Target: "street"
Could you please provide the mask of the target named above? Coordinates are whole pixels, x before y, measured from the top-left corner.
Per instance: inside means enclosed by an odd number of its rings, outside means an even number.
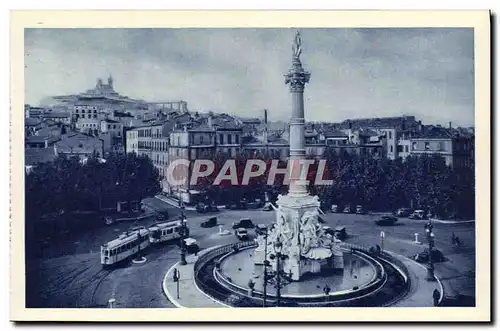
[[[157,246],[150,246],[145,253],[148,260],[144,265],[130,263],[123,267],[107,270],[103,270],[100,264],[100,245],[115,238],[133,223],[115,223],[81,235],[67,237],[64,241],[50,242],[47,252],[42,259],[27,261],[27,307],[36,307],[72,308],[79,307],[105,307],[110,298],[116,299],[116,307],[124,308],[143,307],[157,308],[173,306],[166,298],[161,288],[161,282],[168,269],[179,260],[180,250],[175,242]],[[383,248],[388,251],[408,257],[424,250],[427,246],[424,229],[425,221],[419,220],[401,219],[393,226],[379,226],[375,224],[376,215],[336,214],[328,213],[323,216],[326,225],[333,228],[340,224],[346,226],[348,237],[345,242],[366,246],[381,244],[380,231],[385,233]],[[442,251],[448,261],[435,264],[436,275],[441,278],[445,289],[474,297],[475,287],[475,224],[443,224],[435,223],[434,228],[436,248]],[[257,210],[223,210],[216,213],[199,214],[192,211],[185,212],[190,230],[190,237],[196,239],[201,249],[238,241],[231,228],[231,223],[242,218],[250,218],[256,224],[269,224],[273,222],[276,213]],[[179,210],[155,198],[149,198],[150,202],[160,208],[166,208],[172,220],[180,214]],[[218,216],[218,226],[211,228],[203,228],[199,225],[210,216]],[[452,232],[462,240],[462,247],[453,247],[451,241]],[[230,230],[231,234],[223,236],[219,235],[219,225],[224,229]],[[150,225],[153,219],[147,219],[133,225]],[[423,244],[419,245],[414,243],[415,233],[419,233],[419,239]]]

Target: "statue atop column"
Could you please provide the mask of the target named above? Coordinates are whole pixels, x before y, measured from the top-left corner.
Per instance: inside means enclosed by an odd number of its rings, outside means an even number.
[[[301,38],[300,33],[301,32],[297,31],[295,36],[294,43],[292,46],[293,54],[293,58],[299,60],[300,60],[300,56],[302,51],[301,46]]]

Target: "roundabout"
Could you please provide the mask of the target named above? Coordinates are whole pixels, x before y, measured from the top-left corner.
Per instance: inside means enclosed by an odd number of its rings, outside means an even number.
[[[200,301],[193,298],[201,298],[205,301],[204,305],[219,307],[345,307],[380,307],[394,305],[409,293],[412,285],[407,267],[388,253],[369,253],[365,247],[346,244],[341,248],[345,251],[348,268],[343,272],[328,273],[306,277],[301,282],[283,281],[286,285],[281,288],[278,295],[276,282],[269,281],[266,285],[267,290],[264,296],[263,276],[251,271],[250,253],[257,244],[250,241],[216,247],[206,250],[196,258],[192,257],[192,263],[182,267],[184,294],[188,291],[191,302],[197,307]],[[181,265],[175,265],[165,276],[163,286],[166,296],[178,307],[190,307],[189,302],[184,301],[181,305],[172,291],[172,270],[180,270]],[[248,274],[255,283],[252,290],[249,283],[244,281]],[[325,288],[330,288],[327,294]]]

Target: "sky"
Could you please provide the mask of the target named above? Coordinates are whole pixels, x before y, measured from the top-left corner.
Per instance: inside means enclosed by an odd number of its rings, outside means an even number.
[[[98,76],[105,80],[112,73],[116,92],[123,95],[148,101],[165,101],[186,100],[189,110],[223,112],[248,117],[263,116],[263,110],[268,109],[269,119],[288,121],[291,113],[291,98],[283,76],[291,66],[293,41],[296,30],[288,29],[25,29],[25,104],[38,105],[48,96],[79,93],[94,87]],[[472,29],[443,28],[415,29],[351,29],[336,28],[332,29],[301,29],[302,51],[301,60],[305,69],[311,72],[311,79],[304,92],[306,120],[336,122],[351,118],[360,118],[413,115],[426,124],[465,126],[474,125],[474,38]]]

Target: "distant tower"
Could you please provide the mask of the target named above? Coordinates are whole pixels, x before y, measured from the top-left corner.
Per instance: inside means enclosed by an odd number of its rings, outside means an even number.
[[[99,88],[101,88],[103,83],[102,79],[100,78],[98,78],[97,81],[96,87]]]
[[[113,88],[113,79],[111,73],[108,78],[108,85],[112,90]]]

